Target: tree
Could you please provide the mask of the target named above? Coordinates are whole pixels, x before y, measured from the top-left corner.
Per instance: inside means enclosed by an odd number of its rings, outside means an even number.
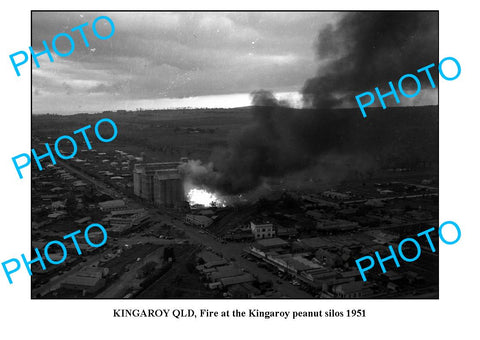
[[[189,273],[193,273],[195,269],[195,264],[192,262],[187,262],[185,265],[187,270]]]
[[[181,276],[180,275],[176,275],[173,281],[173,283],[177,286],[182,283],[183,280]]]
[[[70,192],[67,197],[65,205],[66,210],[69,215],[73,214],[75,212],[77,204],[77,200],[73,192]]]

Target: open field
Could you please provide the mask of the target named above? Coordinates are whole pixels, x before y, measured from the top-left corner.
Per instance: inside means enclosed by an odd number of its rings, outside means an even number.
[[[124,112],[107,112],[95,114],[81,114],[65,116],[53,115],[33,115],[32,120],[32,134],[42,142],[47,141],[51,144],[60,136],[66,134],[75,138],[80,149],[87,149],[81,135],[74,135],[73,131],[87,125],[93,126],[87,132],[94,148],[99,151],[117,149],[137,155],[144,151],[149,161],[170,161],[185,157],[207,161],[215,148],[226,146],[236,134],[254,121],[252,107],[228,109],[159,110]],[[385,111],[380,108],[372,109],[368,119],[363,119],[357,109],[349,109],[322,111],[281,108],[276,119],[288,119],[289,115],[305,116],[309,119],[318,119],[317,114],[325,118],[325,124],[337,130],[336,140],[331,141],[334,151],[368,156],[375,159],[383,167],[410,167],[414,165],[435,169],[438,162],[438,107],[434,106],[419,107],[391,108]],[[100,143],[94,135],[93,128],[98,120],[105,117],[112,119],[118,125],[118,137],[110,143]],[[39,150],[45,149],[41,145],[31,145]]]

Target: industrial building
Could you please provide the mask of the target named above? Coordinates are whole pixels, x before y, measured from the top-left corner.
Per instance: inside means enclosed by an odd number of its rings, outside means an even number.
[[[108,212],[112,211],[125,209],[126,207],[125,201],[121,200],[108,200],[110,201],[106,201],[98,203],[99,208],[103,211]]]
[[[183,182],[178,169],[162,169],[156,171],[153,179],[154,189],[154,204],[157,206],[162,206],[173,207],[178,206],[185,201],[184,193]]]
[[[106,280],[105,278],[108,273],[108,268],[98,268],[89,267],[73,275],[69,276],[66,280],[61,283],[61,286],[66,289],[85,291],[89,293],[95,293],[99,290],[105,286]]]
[[[356,282],[351,282],[335,286],[334,286],[332,290],[336,297],[341,298],[359,298],[371,296],[373,294],[373,290],[371,288],[371,284],[359,281],[354,281]]]
[[[209,226],[213,223],[213,220],[207,216],[199,215],[186,214],[185,218],[185,222],[186,224],[198,226],[202,228],[205,228]]]
[[[165,162],[163,163],[143,163],[135,164],[133,172],[134,194],[160,207],[178,207],[183,205],[185,201],[184,191],[182,178],[179,169],[180,162]]]
[[[109,221],[110,231],[114,235],[121,235],[144,225],[148,224],[150,220],[150,216],[146,210],[142,209],[131,209],[133,210],[114,211],[110,214]]]

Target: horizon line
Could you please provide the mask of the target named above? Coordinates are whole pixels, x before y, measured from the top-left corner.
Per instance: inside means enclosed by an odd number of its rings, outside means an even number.
[[[212,110],[231,110],[244,109],[256,107],[263,107],[260,105],[247,105],[249,106],[229,107],[186,107],[145,109],[126,110],[124,109],[113,110],[95,111],[87,112],[65,113],[53,113],[49,112],[43,113],[35,113],[31,112],[32,117],[33,116],[51,115],[58,116],[90,115],[110,113],[120,114],[131,113],[147,112],[152,111],[177,111],[186,110],[190,111],[203,110],[207,111]],[[358,107],[336,108],[326,108],[300,107],[296,107],[282,106],[285,108],[296,110],[349,110],[358,109]],[[426,107],[431,107],[429,106],[438,107],[440,104],[425,104],[423,105],[397,106],[388,107],[388,109],[401,108]],[[382,106],[373,106],[375,107],[370,107],[370,109],[378,109]]]

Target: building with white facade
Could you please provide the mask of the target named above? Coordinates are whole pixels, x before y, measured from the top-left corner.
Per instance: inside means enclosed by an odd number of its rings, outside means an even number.
[[[271,238],[275,237],[275,231],[272,223],[264,223],[260,224],[258,223],[250,222],[250,227],[255,239],[260,239]]]

